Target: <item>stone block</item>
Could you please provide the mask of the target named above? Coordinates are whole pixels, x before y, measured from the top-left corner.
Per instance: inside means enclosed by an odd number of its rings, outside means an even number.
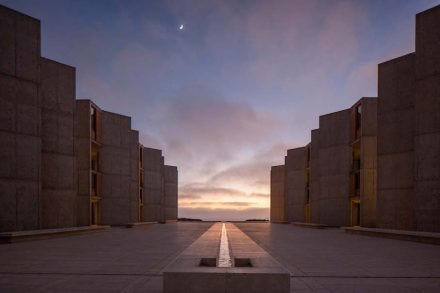
[[[19,181],[16,185],[17,214],[17,230],[28,230],[39,229],[40,225],[39,219],[40,211],[40,207],[39,203],[40,199],[40,189],[39,182],[33,182]]]
[[[161,189],[163,184],[163,178],[161,173],[153,171],[145,170],[144,171],[144,184],[145,188],[157,189]]]
[[[56,189],[58,186],[58,178],[59,174],[58,172],[61,166],[59,166],[57,159],[58,155],[51,153],[42,153],[41,164],[41,176],[42,188],[45,189]]]
[[[386,155],[382,155],[378,157],[377,181],[378,186],[378,190],[389,189],[405,189],[413,187],[414,173],[414,152],[407,152],[405,153],[399,153]]]
[[[90,172],[87,170],[78,170],[78,194],[80,195],[84,195],[89,196],[90,192]]]
[[[91,150],[90,141],[89,139],[81,138],[76,138],[75,140],[75,144],[76,162],[78,170],[89,170],[90,168],[90,154]]]
[[[36,136],[40,136],[40,127],[41,119],[40,121],[41,113],[41,108],[22,104],[17,104],[16,118],[17,132],[30,135]]]
[[[144,188],[144,204],[148,204],[146,205],[153,204],[161,204],[162,202],[163,197],[163,193],[162,189]]]
[[[422,12],[416,15],[416,39],[417,65],[416,70],[418,78],[423,78],[431,75],[440,74],[440,30],[438,29],[440,26],[440,8],[437,6]]]
[[[417,80],[417,87],[415,107],[415,133],[420,134],[435,132],[440,132],[440,74],[428,77],[422,80]]]
[[[75,109],[75,137],[78,138],[90,139],[90,128],[91,124],[90,119],[90,108],[91,106],[90,101],[86,100],[76,100]]]
[[[16,130],[16,115],[15,104],[13,99],[7,100],[3,97],[1,95],[0,100],[0,130],[3,130],[11,132],[15,132]]]
[[[36,83],[28,81],[22,80],[17,80],[16,83],[16,99],[17,103],[25,105],[32,106],[40,108],[41,106],[40,97],[38,94],[38,88]]]
[[[17,160],[16,162],[15,135],[8,132],[0,131],[0,162],[1,160],[0,169],[0,178],[14,178],[16,174]]]
[[[415,54],[413,53],[396,58],[380,64],[378,68],[378,106],[377,110],[379,115],[393,111],[406,109],[414,107],[415,75]],[[380,121],[377,126],[381,126]]]
[[[377,167],[377,137],[373,136],[369,136],[367,137],[362,137],[361,140],[361,155],[362,169],[376,169]]]
[[[420,135],[415,137],[415,178],[417,181],[424,180],[440,180],[440,132],[435,133],[431,133]]]
[[[40,98],[42,108],[48,111],[48,113],[52,113],[55,114],[58,109],[58,94],[57,90],[58,72],[56,67],[56,63],[49,60],[45,58],[41,58],[41,70],[40,68],[41,75]]]
[[[34,180],[40,180],[40,174],[41,152],[41,139],[38,137],[22,135],[16,135],[16,174],[17,178],[23,179]]]
[[[1,200],[0,209],[0,232],[15,231],[16,229],[16,189],[15,182],[11,181],[7,179],[0,179],[0,202]]]
[[[39,68],[41,52],[40,51],[40,21],[24,15],[16,14],[16,24],[15,43],[16,55],[15,54],[16,61],[16,75],[21,78],[37,82],[39,79]]]
[[[404,110],[394,111],[378,115],[377,155],[411,151],[414,147],[413,141],[414,131],[414,113],[413,109],[406,109]]]
[[[76,226],[76,208],[77,208],[75,192],[72,190],[55,190],[43,189],[42,194],[42,228],[45,229],[54,228],[71,227]]]
[[[58,135],[57,152],[61,154],[74,155],[74,119],[73,115],[64,114],[58,116]]]
[[[143,210],[144,221],[149,222],[151,222],[160,221],[162,217],[161,215],[162,213],[162,207],[159,205],[155,205],[149,204],[145,205],[144,203]]]
[[[299,148],[291,149],[287,150],[287,157],[286,155],[285,160],[286,172],[287,172],[295,170],[303,170],[306,168],[307,162],[307,148],[305,147],[301,147]]]
[[[336,174],[332,175],[322,176],[320,180],[320,199],[326,199],[341,198],[348,199],[349,195],[349,178],[348,174]]]
[[[320,138],[319,139],[320,148],[326,148],[332,146],[339,145],[348,144],[350,140],[350,109],[340,111],[320,116],[319,119],[320,132],[319,133]]]
[[[440,212],[440,180],[433,180],[429,181],[416,181],[414,191],[414,206],[416,210],[425,211],[433,210],[434,211]],[[420,213],[416,213],[417,216],[420,216]]]
[[[368,136],[376,136],[377,134],[377,109],[378,99],[376,98],[362,98],[362,120],[361,125],[362,129],[361,129],[363,137]]]
[[[58,73],[58,81],[57,85],[58,99],[58,109],[63,112],[67,113],[74,114],[75,104],[76,71],[74,67],[69,66],[62,64],[57,63]]]
[[[414,207],[413,193],[413,189],[392,189],[380,190],[379,188],[377,198],[377,223],[379,228],[393,229],[414,230],[414,214],[413,205]]]
[[[144,170],[147,171],[152,171],[161,172],[162,168],[163,168],[162,157],[162,151],[160,150],[148,148],[143,148],[143,156]]]
[[[90,197],[91,196],[88,195],[84,196],[77,196],[77,225],[80,226],[85,226],[90,225],[90,216],[91,218],[90,212],[90,208],[91,204],[90,201]]]
[[[102,196],[103,198],[107,197],[108,198],[112,197],[117,197],[121,194],[122,190],[121,181],[121,177],[120,175],[108,174],[103,174],[102,177]]]
[[[319,151],[320,165],[320,173],[322,177],[328,174],[347,174],[347,177],[350,171],[351,165],[350,166],[351,158],[351,149],[349,145],[342,145],[325,148],[321,148]]]
[[[41,130],[42,152],[58,152],[58,123],[57,114],[53,113],[43,110],[41,117]]]
[[[11,75],[15,75],[15,13],[5,7],[0,7],[0,63],[0,72],[2,72]]]
[[[319,206],[319,223],[331,226],[349,226],[349,217],[350,213],[349,206],[349,202],[347,198],[339,198],[333,198],[323,199],[321,198],[318,204]]]

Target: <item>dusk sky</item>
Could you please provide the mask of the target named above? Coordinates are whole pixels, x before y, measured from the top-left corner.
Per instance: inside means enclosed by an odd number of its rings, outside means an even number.
[[[215,220],[234,220],[254,218],[269,218],[270,166],[282,164],[287,149],[302,146],[309,142],[311,129],[318,128],[318,116],[350,107],[362,96],[377,96],[377,64],[414,51],[415,14],[439,4],[440,0],[360,1],[140,1],[74,1],[0,0],[0,4],[42,20],[42,56],[77,67],[77,98],[90,98],[102,109],[132,116],[132,128],[140,131],[140,140],[146,147],[162,148],[168,165],[177,165],[179,169],[179,216]]]

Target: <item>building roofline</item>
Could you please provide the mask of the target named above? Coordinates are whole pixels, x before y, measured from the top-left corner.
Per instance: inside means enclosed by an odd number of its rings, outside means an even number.
[[[48,61],[52,63],[57,63],[55,64],[61,65],[66,67],[70,67],[72,69],[76,71],[76,67],[60,62],[52,59],[50,59],[46,57],[40,56],[40,58],[46,60],[44,61]]]
[[[27,14],[16,10],[4,5],[0,4],[0,9],[2,9],[2,8],[10,11],[14,13],[18,14],[22,16],[24,16],[38,22],[41,24],[41,20],[31,16]]]

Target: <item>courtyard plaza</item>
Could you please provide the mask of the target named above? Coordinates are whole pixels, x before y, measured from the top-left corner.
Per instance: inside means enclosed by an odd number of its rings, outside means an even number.
[[[156,224],[135,228],[112,228],[101,232],[0,245],[0,292],[162,292],[162,272],[178,255],[210,228],[213,223],[207,222],[176,222],[178,223]],[[284,224],[234,222],[236,226],[271,255],[290,272],[291,292],[440,292],[440,246],[399,240],[348,234],[341,229],[313,229]]]

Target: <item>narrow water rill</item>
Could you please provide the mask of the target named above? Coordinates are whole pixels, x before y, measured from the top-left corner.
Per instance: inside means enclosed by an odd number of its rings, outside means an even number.
[[[232,263],[230,255],[228,238],[225,223],[223,223],[222,226],[220,244],[219,254],[218,263],[218,267],[223,267],[223,268],[232,266]]]
[[[226,292],[287,293],[290,289],[290,273],[262,248],[232,223],[215,223],[202,235],[188,247],[172,262],[163,270],[163,293],[222,293]]]

